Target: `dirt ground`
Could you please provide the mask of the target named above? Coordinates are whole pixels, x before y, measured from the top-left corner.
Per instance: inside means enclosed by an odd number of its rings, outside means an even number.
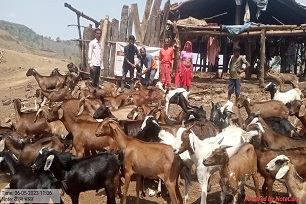
[[[70,62],[65,59],[57,59],[38,56],[9,50],[5,50],[3,62],[0,63],[0,85],[1,83],[0,96],[1,126],[6,126],[11,117],[14,123],[14,113],[13,106],[9,105],[3,105],[3,101],[6,104],[16,98],[21,98],[27,108],[34,107],[34,96],[35,90],[38,86],[33,76],[27,78],[25,74],[29,68],[33,67],[43,75],[49,75],[52,69],[56,67],[63,73],[66,71],[66,65]],[[198,78],[204,73],[195,73],[193,85],[190,91],[208,90],[205,94],[197,96],[190,100],[191,104],[199,106],[202,105],[206,111],[208,119],[210,114],[210,107],[211,101],[226,101],[227,95],[227,85],[228,81],[224,79]],[[255,78],[249,81],[242,80],[242,92],[249,92],[250,98],[258,101],[270,99],[269,94],[261,91],[258,87],[258,82]],[[102,189],[97,193],[91,190],[80,194],[80,204],[98,204],[106,203],[106,197]],[[211,190],[208,195],[208,203],[220,203],[220,199],[219,174],[217,172],[210,181],[211,186]],[[195,177],[189,192],[189,199],[188,203],[200,203],[200,199],[201,189]],[[147,191],[147,198],[141,199],[141,203],[146,203],[150,204],[171,202],[164,192],[161,198],[149,197]],[[135,182],[131,182],[128,194],[128,203],[132,204],[136,202],[135,186]],[[285,188],[280,182],[275,182],[274,187],[275,196],[280,195],[284,196]],[[253,182],[249,180],[246,186],[246,196],[255,197]],[[7,185],[9,178],[6,174],[0,173],[0,189]],[[170,114],[175,115],[179,109],[175,105],[171,105],[170,110]],[[65,203],[71,203],[69,196],[65,195],[63,199]],[[180,185],[180,189],[183,197],[183,185]],[[243,117],[246,118],[246,112],[242,110]],[[261,177],[260,187],[263,182]]]

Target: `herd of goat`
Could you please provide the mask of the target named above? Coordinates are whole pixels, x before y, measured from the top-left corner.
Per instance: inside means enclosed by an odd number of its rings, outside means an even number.
[[[56,68],[49,76],[42,76],[34,69],[30,67],[25,76],[34,76],[40,88],[35,94],[43,101],[36,110],[25,112],[21,110],[22,102],[18,99],[14,100],[15,117],[16,123],[11,127],[0,127],[0,153],[1,171],[8,171],[12,177],[6,188],[15,189],[60,189],[70,196],[73,204],[79,203],[79,194],[83,191],[105,189],[108,204],[116,203],[117,195],[123,204],[127,203],[127,194],[131,178],[136,179],[136,202],[139,203],[139,194],[145,198],[145,179],[158,179],[158,190],[156,195],[161,195],[161,185],[165,185],[172,204],[188,203],[188,195],[192,174],[196,175],[201,188],[201,204],[207,203],[207,194],[210,188],[209,179],[214,172],[220,171],[221,203],[239,203],[245,197],[244,186],[246,179],[252,177],[256,196],[254,199],[266,196],[272,197],[273,182],[277,179],[284,180],[289,194],[300,203],[306,203],[306,137],[304,137],[306,124],[306,111],[298,80],[294,75],[288,74],[267,73],[281,85],[287,79],[295,86],[287,92],[281,92],[274,83],[270,82],[265,88],[271,95],[271,101],[255,101],[245,94],[241,94],[235,105],[231,101],[211,103],[210,119],[207,119],[204,108],[190,105],[188,98],[191,93],[182,88],[164,90],[158,81],[156,86],[145,87],[138,80],[135,84],[135,91],[117,94],[117,86],[112,83],[104,82],[101,88],[94,88],[89,81],[83,80],[77,67],[71,63],[67,65],[69,72],[62,76]],[[174,118],[169,117],[169,104],[177,104],[183,110]],[[179,179],[184,180],[184,198],[179,191]],[[288,120],[288,116],[295,116],[301,122],[292,124]],[[240,112],[244,106],[248,116],[244,121]],[[258,172],[265,179],[260,191]],[[132,109],[126,109],[130,105],[134,105]],[[271,203],[272,199],[265,202]]]

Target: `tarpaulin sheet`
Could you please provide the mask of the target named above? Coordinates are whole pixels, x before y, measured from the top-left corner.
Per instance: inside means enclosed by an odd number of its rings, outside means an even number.
[[[245,23],[244,25],[223,25],[221,26],[222,30],[225,30],[232,34],[238,34],[243,32],[248,29],[251,25],[251,22],[247,22],[249,23]]]

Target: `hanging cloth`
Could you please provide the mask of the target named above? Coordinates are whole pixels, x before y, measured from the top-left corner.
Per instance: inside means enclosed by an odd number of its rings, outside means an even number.
[[[217,38],[215,37],[210,37],[208,41],[207,47],[207,51],[208,63],[214,65],[215,65],[216,59],[217,55],[218,56],[220,48],[219,47],[219,43]]]
[[[244,23],[246,23],[250,22],[250,11],[249,6],[247,1],[245,8]]]

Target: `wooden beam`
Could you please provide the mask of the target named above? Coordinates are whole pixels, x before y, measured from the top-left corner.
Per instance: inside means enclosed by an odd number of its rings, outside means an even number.
[[[81,41],[79,41],[79,50],[81,62],[81,69],[85,69],[85,63],[83,53],[83,42]],[[81,30],[80,25],[80,15],[77,15],[77,21],[78,29],[79,39],[82,40]]]
[[[299,29],[303,30],[306,28],[302,26],[292,25],[251,25],[248,29],[248,31],[260,31],[263,29],[267,30],[265,31],[272,30],[294,30]],[[188,25],[177,23],[177,26],[181,28],[179,29],[191,29],[189,30],[193,31],[193,29],[200,30],[211,31],[222,31],[222,30],[221,26],[204,26]]]
[[[110,65],[109,74],[110,76],[114,76],[114,67],[115,63],[116,49],[116,44],[111,44],[110,57]],[[115,41],[114,42],[118,41],[119,37],[119,21],[117,19],[113,19],[112,22],[112,30],[111,41]]]
[[[119,41],[124,42],[125,42],[127,38],[126,34],[127,36],[127,31],[128,17],[129,7],[126,5],[124,5],[122,9],[121,18],[119,34]]]
[[[128,22],[127,32],[127,36],[133,35],[132,34],[133,24],[133,11],[130,7],[129,11]]]
[[[95,23],[96,28],[98,28],[100,24],[98,21],[86,15],[82,12],[79,11],[71,6],[70,4],[64,3],[64,7],[66,7],[70,9],[70,10],[74,12],[79,16],[84,17],[86,19],[91,21]]]
[[[264,71],[266,56],[266,51],[265,53],[266,47],[265,43],[266,39],[266,34],[265,36],[266,31],[264,29],[261,31],[260,42],[260,61],[259,78],[259,87],[262,88],[264,87]]]
[[[144,40],[145,34],[147,29],[148,21],[152,5],[153,1],[154,0],[147,0],[146,3],[145,11],[144,12],[143,19],[141,25],[141,29],[142,35],[141,33],[142,39],[140,42],[143,42]]]
[[[150,30],[149,44],[146,45],[153,46],[155,45],[153,45],[155,41],[155,36],[157,35],[156,30],[156,25],[157,15],[151,15],[150,18],[150,22],[149,24],[151,31]]]
[[[160,39],[160,34],[161,26],[162,14],[160,11],[158,15],[157,15],[155,27],[156,28],[155,30],[154,43],[152,45],[155,47],[159,47]]]
[[[160,8],[162,0],[155,0],[153,6],[149,20],[148,27],[145,34],[144,41],[144,45],[149,45],[151,36],[152,36],[151,33],[153,29],[152,30],[153,25],[155,28],[155,22],[158,11]]]
[[[82,39],[85,49],[84,56],[85,54],[84,60],[85,58],[85,65],[86,63],[85,67],[82,68],[83,71],[88,71],[87,67],[88,68],[89,67],[88,64],[88,52],[89,42],[95,38],[95,33],[93,27],[92,29],[92,25],[89,25],[89,27],[85,27],[83,31],[83,41]]]
[[[141,30],[140,23],[138,8],[137,4],[135,3],[136,4],[131,4],[131,9],[133,14],[133,18],[134,26],[135,30],[136,38],[140,43],[141,44],[143,43],[143,39]]]
[[[106,40],[104,44],[104,52],[103,56],[104,68],[105,69],[103,75],[103,76],[107,76],[109,75],[110,63],[110,54],[111,44],[107,42],[111,40],[112,28],[111,22],[109,21],[108,20],[107,27],[107,31]]]
[[[159,34],[162,39],[165,37],[165,34],[167,22],[169,14],[170,6],[170,0],[169,0],[165,3],[163,11],[163,17],[161,21],[160,32],[160,34]]]

